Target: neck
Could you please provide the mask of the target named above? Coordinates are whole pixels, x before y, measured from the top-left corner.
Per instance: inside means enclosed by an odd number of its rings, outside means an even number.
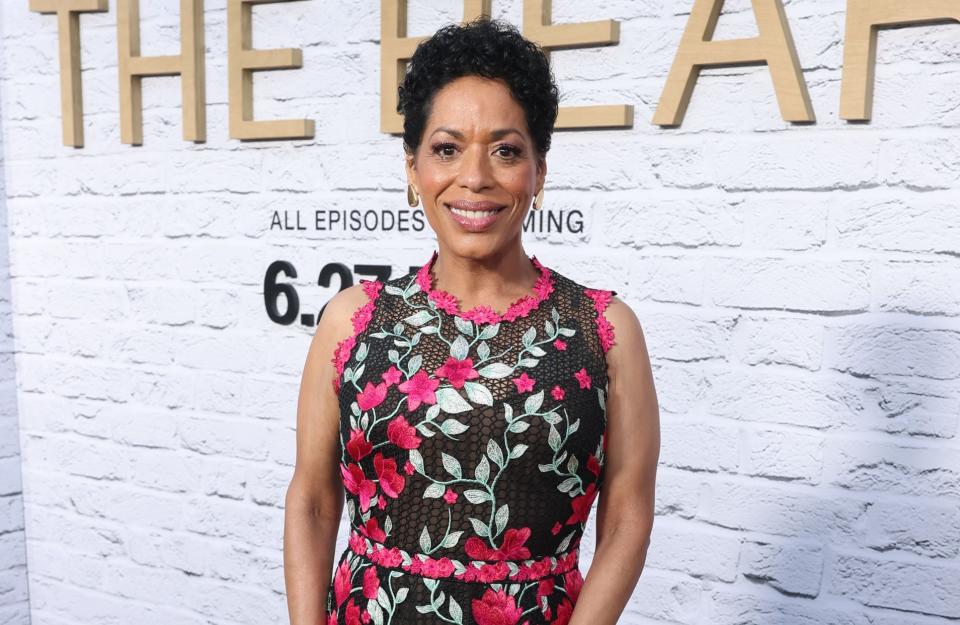
[[[497,310],[502,310],[508,304],[525,295],[533,294],[533,287],[541,273],[521,246],[517,245],[502,252],[483,257],[469,257],[457,254],[441,245],[437,257],[432,266],[433,289],[446,291],[458,298],[464,310],[480,304],[487,304]]]

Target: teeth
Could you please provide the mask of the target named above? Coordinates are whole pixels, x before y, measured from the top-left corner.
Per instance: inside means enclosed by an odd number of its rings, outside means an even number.
[[[452,207],[448,207],[453,213],[466,218],[477,219],[491,216],[499,212],[499,210],[485,211],[468,211]]]

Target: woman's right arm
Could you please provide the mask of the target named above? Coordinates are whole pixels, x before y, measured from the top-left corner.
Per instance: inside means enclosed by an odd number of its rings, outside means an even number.
[[[291,625],[326,625],[326,608],[325,597],[331,580],[338,528],[343,509],[344,495],[339,467],[339,404],[333,388],[333,381],[337,374],[332,359],[337,343],[353,333],[352,314],[368,300],[360,285],[356,285],[338,292],[327,304],[319,321],[308,351],[300,385],[297,413],[295,469],[285,497],[283,550],[286,593]]]

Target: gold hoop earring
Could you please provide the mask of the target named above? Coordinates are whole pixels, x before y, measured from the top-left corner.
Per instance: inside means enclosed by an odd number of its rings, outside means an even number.
[[[407,189],[407,199],[409,207],[416,207],[420,201],[420,197],[418,192],[414,188],[411,184],[408,184]]]
[[[543,198],[543,194],[544,192],[542,187],[535,197],[534,201],[533,206],[535,210],[539,210],[542,208]]]

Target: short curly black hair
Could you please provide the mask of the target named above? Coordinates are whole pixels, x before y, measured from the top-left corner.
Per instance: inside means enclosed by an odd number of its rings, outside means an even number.
[[[540,157],[548,152],[557,115],[560,96],[550,65],[549,59],[540,46],[522,36],[515,26],[507,22],[482,16],[464,24],[455,23],[444,26],[418,45],[408,64],[407,71],[398,89],[399,98],[397,112],[404,116],[403,141],[405,150],[413,154],[419,147],[435,93],[449,82],[459,77],[471,75],[504,80],[515,98],[524,110],[528,128]]]

